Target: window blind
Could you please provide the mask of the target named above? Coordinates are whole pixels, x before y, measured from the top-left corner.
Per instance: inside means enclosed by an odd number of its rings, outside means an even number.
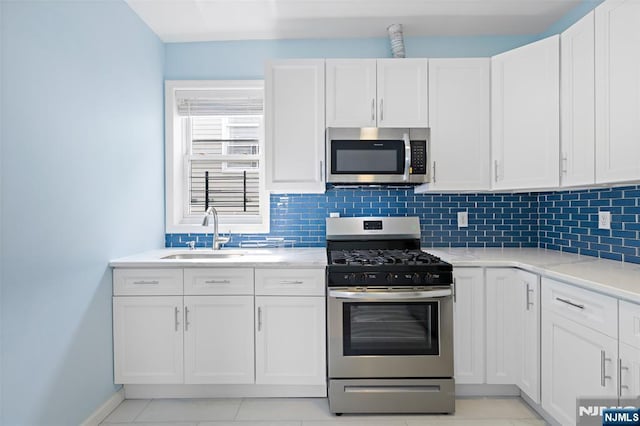
[[[255,88],[221,88],[219,89],[197,90],[180,90],[176,91],[176,103],[178,116],[217,116],[240,115],[263,115],[263,90]]]
[[[176,92],[178,114],[181,118],[186,129],[185,135],[188,146],[188,189],[190,196],[186,214],[191,215],[203,215],[208,206],[214,206],[221,215],[232,215],[250,220],[252,216],[259,222],[260,206],[260,157],[262,140],[263,100],[263,89],[225,89],[210,90],[181,90]]]

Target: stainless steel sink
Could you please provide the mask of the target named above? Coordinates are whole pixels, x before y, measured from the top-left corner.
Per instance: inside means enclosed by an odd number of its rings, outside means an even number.
[[[161,258],[164,259],[172,260],[197,259],[223,259],[236,258],[244,256],[244,253],[235,253],[213,252],[209,252],[207,253],[185,253],[169,255]]]

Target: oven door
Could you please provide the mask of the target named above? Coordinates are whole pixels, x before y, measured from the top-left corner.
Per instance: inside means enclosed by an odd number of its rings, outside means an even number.
[[[352,291],[334,288],[329,290],[328,307],[328,365],[330,378],[449,378],[453,376],[453,316],[451,288],[443,288],[425,291],[402,290],[394,291]]]

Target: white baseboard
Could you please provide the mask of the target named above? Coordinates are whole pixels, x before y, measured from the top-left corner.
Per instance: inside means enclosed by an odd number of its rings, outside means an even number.
[[[257,385],[253,384],[247,385],[211,385],[177,384],[175,385],[124,385],[125,395],[126,399],[182,398],[224,398],[261,397],[327,397],[327,389],[326,385]]]
[[[82,426],[97,426],[123,401],[125,397],[124,388],[121,388],[117,391],[99,407],[80,425]]]
[[[479,384],[456,384],[455,389],[455,393],[457,397],[505,397],[520,396],[521,393],[519,389],[516,385],[501,385]]]

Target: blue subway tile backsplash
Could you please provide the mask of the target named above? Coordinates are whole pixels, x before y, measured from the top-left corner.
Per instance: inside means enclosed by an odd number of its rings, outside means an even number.
[[[240,243],[255,240],[264,240],[265,236],[285,239],[292,242],[297,247],[321,247],[325,245],[325,219],[332,212],[338,212],[342,217],[365,216],[419,216],[422,230],[422,246],[427,247],[538,247],[537,196],[532,194],[414,194],[412,188],[329,188],[325,194],[271,194],[270,219],[270,234],[232,234],[228,247],[238,247]],[[166,247],[185,247],[188,241],[195,240],[198,247],[211,246],[212,234],[166,234]],[[457,211],[467,211],[469,227],[457,228]]]
[[[627,262],[640,263],[640,247],[638,217],[640,213],[640,186],[624,186],[626,187],[603,188],[557,192],[538,193],[539,229],[539,247]],[[611,211],[611,230],[598,229],[598,211]]]
[[[420,216],[423,247],[538,247],[640,264],[640,225],[638,221],[640,213],[640,186],[619,187],[534,193],[508,194],[491,193],[481,194],[414,194],[412,188],[329,188],[325,194],[271,194],[271,225],[269,234],[233,234],[227,246],[237,247],[244,241],[263,240],[267,237],[282,238],[297,247],[321,247],[325,245],[325,219],[332,212],[338,212],[342,216]],[[166,247],[185,247],[188,241],[195,240],[198,247],[211,246],[212,234],[166,234]],[[598,230],[598,212],[602,210],[610,211],[612,216],[611,230]],[[457,228],[457,211],[467,211],[469,227]]]

